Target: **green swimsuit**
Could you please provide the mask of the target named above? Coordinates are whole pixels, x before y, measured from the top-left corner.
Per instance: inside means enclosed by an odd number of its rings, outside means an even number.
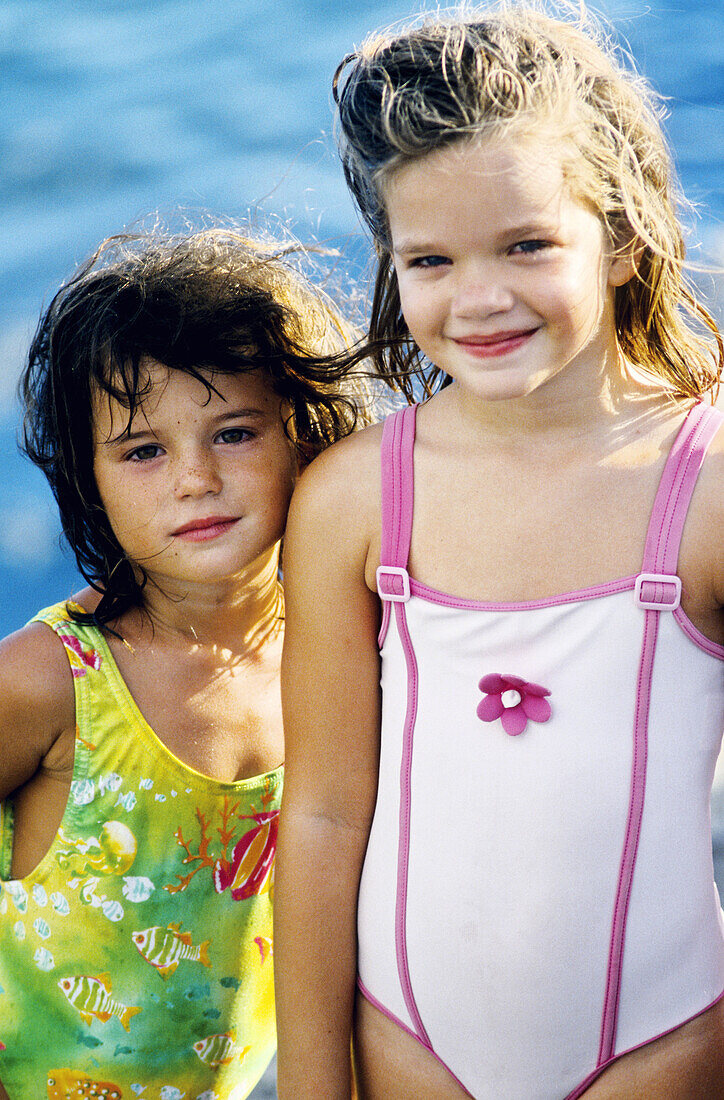
[[[77,724],[73,778],[67,807],[52,846],[33,873],[21,880],[10,880],[13,831],[12,802],[0,803],[0,1077],[12,1100],[62,1100],[99,1097],[150,1100],[243,1100],[266,1069],[275,1049],[272,964],[272,893],[277,824],[283,769],[237,783],[221,783],[192,770],[172,755],[142,718],[98,629],[71,622],[62,603],[35,616],[52,627],[65,646],[74,679]]]

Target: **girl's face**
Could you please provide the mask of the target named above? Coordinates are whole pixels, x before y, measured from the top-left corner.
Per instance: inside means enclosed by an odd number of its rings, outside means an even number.
[[[632,275],[628,261],[612,260],[603,224],[591,208],[572,196],[565,182],[562,161],[550,141],[503,139],[455,143],[398,169],[386,183],[385,196],[393,258],[405,321],[421,351],[472,395],[487,400],[527,397],[576,363],[598,377],[608,352],[614,354],[613,287]]]
[[[116,537],[131,561],[142,565],[152,579],[189,585],[228,581],[251,567],[251,572],[274,564],[297,471],[295,452],[284,432],[280,402],[260,372],[214,376],[211,396],[199,380],[150,360],[144,361],[152,386],[135,414],[127,434],[128,411],[104,394],[97,396],[94,412],[94,471],[99,494]]]

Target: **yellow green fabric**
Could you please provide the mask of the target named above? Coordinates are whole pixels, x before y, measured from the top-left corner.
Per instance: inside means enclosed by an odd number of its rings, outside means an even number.
[[[96,1097],[150,1100],[241,1100],[249,1095],[275,1052],[272,962],[272,902],[276,828],[282,788],[282,768],[236,784],[216,782],[186,766],[170,753],[142,718],[98,629],[73,623],[62,603],[35,616],[53,629],[66,647],[74,679],[77,723],[73,780],[66,811],[52,846],[35,871],[22,880],[9,880],[12,845],[12,802],[0,803],[0,1077],[12,1100],[60,1100]]]

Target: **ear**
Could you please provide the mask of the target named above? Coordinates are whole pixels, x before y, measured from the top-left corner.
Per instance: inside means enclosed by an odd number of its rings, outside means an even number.
[[[644,248],[643,244],[638,238],[634,238],[615,251],[611,260],[608,275],[608,285],[612,287],[623,286],[636,275]]]

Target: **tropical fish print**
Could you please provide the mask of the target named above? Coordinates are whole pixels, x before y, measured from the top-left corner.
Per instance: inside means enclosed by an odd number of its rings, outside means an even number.
[[[63,607],[42,617],[57,633],[79,639],[58,652],[79,674],[73,681],[77,701],[74,762],[68,806],[40,870],[18,881],[0,878],[0,1076],[13,1100],[224,1100],[250,1097],[275,1045],[272,937],[272,886],[277,813],[281,799],[283,768],[232,784],[200,777],[164,745],[139,713],[101,631],[60,619]],[[6,865],[14,828],[9,805],[0,802],[0,832]]]
[[[212,1035],[193,1044],[193,1048],[200,1060],[210,1067],[226,1066],[231,1064],[237,1056],[241,1062],[251,1047],[247,1046],[240,1050],[236,1043],[236,1034],[234,1028],[226,1033]]]
[[[236,901],[271,892],[273,884],[273,875],[278,827],[278,811],[255,814],[256,827],[247,831],[234,847],[230,862],[219,860],[214,871],[214,883],[218,894],[230,887],[231,898]]]
[[[41,918],[37,918],[33,924],[33,929],[41,939],[46,940],[51,936],[51,929],[47,922]]]
[[[180,959],[199,962],[206,967],[212,966],[208,954],[209,940],[193,947],[191,933],[180,933],[180,923],[171,923],[166,927],[156,926],[133,932],[131,937],[141,956],[165,979],[177,969]]]
[[[10,897],[17,911],[23,914],[27,912],[28,906],[28,893],[20,881],[8,881],[3,884],[5,893]]]
[[[125,794],[119,793],[115,806],[121,806],[128,814],[133,810],[137,802],[136,794],[132,791],[127,791]]]
[[[37,883],[32,886],[32,893],[33,899],[38,906],[42,908],[47,907],[48,899],[47,893],[42,885]]]
[[[91,1079],[87,1073],[80,1074],[68,1068],[62,1068],[49,1071],[47,1081],[47,1100],[106,1100],[122,1100],[123,1094],[122,1089],[114,1083],[106,1081],[99,1081]]]
[[[146,876],[125,876],[122,890],[123,894],[130,902],[135,903],[146,901],[150,898],[155,889],[155,885],[151,879]]]
[[[85,1023],[90,1026],[93,1017],[106,1024],[113,1015],[117,1017],[126,1031],[130,1031],[130,1019],[143,1010],[139,1007],[125,1005],[112,999],[109,974],[102,974],[95,978],[88,976],[77,976],[62,978],[57,984],[69,1002],[80,1014]]]
[[[70,907],[67,899],[60,891],[55,891],[49,896],[54,910],[63,916],[68,915],[70,911]]]
[[[100,654],[92,648],[84,649],[79,639],[71,634],[58,634],[69,656],[69,660],[73,677],[77,678],[85,676],[88,668],[98,671],[101,666],[102,659]]]
[[[52,953],[45,948],[37,948],[33,956],[33,960],[39,970],[49,972],[55,968],[55,961]]]

